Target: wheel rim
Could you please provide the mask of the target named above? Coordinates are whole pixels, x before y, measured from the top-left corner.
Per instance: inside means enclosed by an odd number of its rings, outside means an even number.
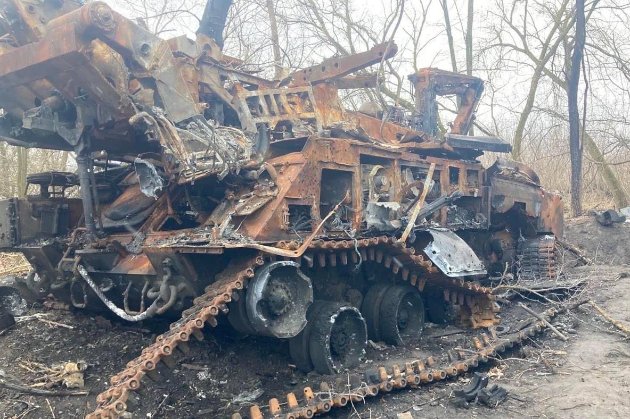
[[[365,352],[365,347],[367,343],[367,331],[365,321],[359,311],[354,307],[339,303],[319,301],[314,303],[321,307],[318,311],[312,310],[316,317],[312,319],[312,327],[309,339],[309,350],[312,363],[316,371],[322,374],[329,374],[342,371],[347,368],[351,368],[359,364]]]
[[[404,338],[412,335],[421,333],[424,325],[424,307],[420,295],[416,293],[409,292],[401,299],[397,315],[397,323],[399,334]]]
[[[345,364],[347,359],[350,359],[359,355],[359,352],[363,350],[362,345],[356,346],[357,336],[363,328],[362,322],[358,319],[353,311],[344,311],[338,315],[330,333],[330,354],[335,364]]]
[[[361,317],[353,310],[345,310],[337,315],[335,322],[331,330],[329,342],[331,357],[334,365],[341,367],[361,357],[364,350],[363,342],[365,341],[363,334],[365,330],[365,326]]]
[[[424,328],[425,314],[424,304],[421,295],[416,289],[405,286],[392,286],[386,293],[382,301],[378,312],[379,318],[380,333],[384,341],[390,344],[397,345],[402,345],[408,340],[420,336]]]

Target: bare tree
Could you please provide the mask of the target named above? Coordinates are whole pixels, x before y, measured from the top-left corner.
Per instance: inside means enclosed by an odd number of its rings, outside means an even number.
[[[466,49],[466,69],[467,75],[472,75],[473,71],[473,33],[474,11],[474,0],[468,0],[467,7],[468,5],[467,20],[467,27],[465,35]]]
[[[190,22],[198,24],[206,0],[114,0],[114,4],[120,8],[127,15],[138,20],[152,32],[157,35],[165,35],[169,33],[182,32],[193,32],[197,26],[191,27]]]
[[[583,58],[583,53],[585,41],[585,23],[584,0],[576,0],[575,38],[573,52],[567,85],[569,124],[569,129],[570,135],[569,142],[571,161],[571,207],[573,216],[579,216],[582,211],[581,197],[582,187],[582,143],[580,135],[580,120],[578,104],[578,93],[580,77],[580,71]]]
[[[458,72],[454,41],[451,22],[449,13],[448,2],[447,0],[439,0],[443,11],[444,20],[444,24],[447,37],[448,44],[452,70],[454,72]],[[472,38],[471,40],[471,49],[472,47]]]
[[[494,107],[501,106],[503,115],[515,114],[518,120],[513,132],[513,157],[522,161],[527,146],[531,161],[533,152],[540,160],[560,152],[558,143],[551,142],[548,133],[551,128],[567,123],[568,115],[556,111],[566,99],[567,87],[566,73],[570,66],[569,56],[573,46],[575,15],[567,0],[559,0],[555,2],[529,0],[522,2],[497,0],[491,12],[490,38],[481,40],[485,68],[499,79],[510,73],[521,74],[528,68],[527,77],[513,76],[504,86],[508,97],[514,97],[516,82],[529,86],[520,106],[516,107],[509,103],[501,104],[506,98],[492,99]],[[588,4],[585,16],[586,25],[592,26],[586,30],[588,55],[597,65],[592,67],[603,73],[598,80],[590,80],[592,96],[603,93],[607,96],[599,101],[601,106],[619,96],[621,88],[610,90],[610,81],[622,79],[625,48],[615,54],[621,45],[630,45],[621,41],[627,38],[627,33],[614,33],[602,23],[611,9],[620,14],[619,21],[627,21],[625,7],[600,6],[600,0],[594,0]],[[617,206],[625,206],[628,202],[628,196],[615,170],[607,161],[604,154],[590,132],[582,131],[585,150],[589,158],[597,167],[596,172],[600,173]],[[611,58],[588,46],[591,42],[600,46],[606,44],[599,39],[615,39],[616,48],[606,48],[607,54],[620,56],[615,65],[611,65]],[[596,127],[600,130],[609,130],[602,117],[602,123]],[[589,107],[589,119],[593,120],[594,107]],[[537,114],[536,124],[531,123],[531,116]],[[533,129],[538,129],[539,137],[533,134]],[[562,155],[569,154],[565,147]]]
[[[280,47],[280,42],[279,38],[278,27],[275,8],[273,0],[266,0],[266,6],[270,24],[270,35],[272,46],[274,61],[275,75],[275,79],[281,79],[283,76],[282,57]]]

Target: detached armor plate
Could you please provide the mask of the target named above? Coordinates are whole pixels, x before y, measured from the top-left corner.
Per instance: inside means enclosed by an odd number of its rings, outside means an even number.
[[[424,250],[427,255],[434,264],[448,277],[459,277],[473,275],[483,275],[487,274],[485,267],[474,252],[466,242],[452,231],[445,229],[437,229],[433,228],[428,230],[434,239]]]

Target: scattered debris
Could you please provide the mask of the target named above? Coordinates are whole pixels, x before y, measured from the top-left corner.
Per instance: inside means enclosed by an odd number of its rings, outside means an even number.
[[[489,381],[489,375],[487,375],[475,372],[469,382],[464,386],[453,391],[455,398],[453,402],[456,406],[467,408],[476,401],[489,407],[495,408],[506,399],[508,394],[507,390],[495,384],[488,387]]]
[[[500,404],[506,400],[508,395],[508,391],[504,388],[497,385],[496,383],[491,386],[483,389],[479,392],[478,397],[478,401],[482,404],[488,407],[492,408],[496,408]]]
[[[62,386],[69,389],[80,389],[84,388],[84,372],[87,368],[87,363],[84,361],[72,362],[68,362],[61,364],[56,364],[50,367],[40,363],[28,361],[24,361],[19,364],[20,367],[32,373],[39,375],[32,387],[43,387],[49,389],[58,386]]]
[[[623,332],[626,336],[630,337],[630,327],[611,317],[609,314],[593,301],[588,301],[588,304],[592,306],[603,318],[612,324],[618,329]]]
[[[57,396],[61,397],[68,396],[84,396],[90,393],[87,391],[76,391],[58,390],[54,391],[37,388],[30,387],[20,383],[15,382],[11,380],[6,377],[6,373],[2,370],[0,370],[0,386],[16,391],[23,393],[41,396]]]
[[[259,388],[253,391],[246,391],[239,394],[232,399],[232,403],[237,405],[242,404],[252,403],[259,398],[264,394],[264,390]]]
[[[373,349],[380,351],[384,351],[390,348],[391,347],[382,342],[375,342],[371,340],[368,340],[368,346],[372,348]]]
[[[595,217],[597,222],[603,226],[610,226],[615,223],[622,223],[626,221],[626,217],[623,215],[619,215],[614,209],[610,209],[602,212],[596,213]]]
[[[50,299],[46,299],[42,304],[44,308],[51,310],[66,311],[70,311],[70,305],[57,300]]]
[[[502,378],[505,375],[504,370],[508,368],[506,364],[501,364],[491,368],[488,372],[487,375],[489,378],[498,379]]]
[[[464,386],[458,389],[454,390],[453,394],[456,398],[456,404],[461,404],[462,402],[469,403],[473,402],[477,397],[480,391],[487,386],[489,381],[489,377],[485,374],[475,372],[469,382]]]

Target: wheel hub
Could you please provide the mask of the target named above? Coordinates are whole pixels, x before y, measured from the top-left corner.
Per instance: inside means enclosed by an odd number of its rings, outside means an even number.
[[[271,314],[275,316],[280,316],[286,313],[290,308],[292,300],[292,293],[288,286],[282,283],[276,282],[269,286],[265,301],[267,302],[267,306]]]

